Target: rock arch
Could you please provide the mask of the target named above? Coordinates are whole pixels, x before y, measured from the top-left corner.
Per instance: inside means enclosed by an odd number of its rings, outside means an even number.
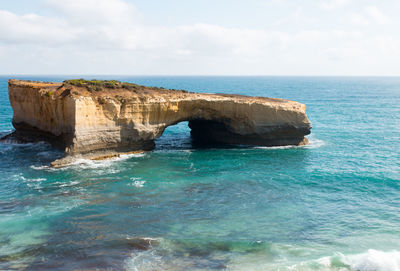
[[[266,146],[297,145],[308,144],[305,135],[310,133],[311,125],[305,113],[305,104],[287,100],[237,95],[190,93],[189,92],[139,86],[134,88],[124,87],[123,82],[94,91],[86,85],[74,85],[70,83],[47,83],[10,80],[9,85],[10,101],[14,111],[13,123],[16,129],[16,136],[24,134],[25,138],[50,135],[49,140],[58,142],[65,150],[67,156],[72,157],[78,154],[90,157],[114,155],[123,152],[154,149],[154,139],[159,138],[167,127],[182,121],[188,121],[192,136],[198,139],[223,143],[259,145]]]

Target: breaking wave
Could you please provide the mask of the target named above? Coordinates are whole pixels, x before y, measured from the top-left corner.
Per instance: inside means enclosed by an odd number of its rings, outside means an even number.
[[[263,263],[259,263],[256,268],[249,262],[237,262],[233,265],[229,265],[229,259],[226,266],[221,266],[222,270],[233,270],[242,271],[249,270],[249,263],[252,267],[251,270],[261,270],[276,271],[280,270],[295,271],[310,271],[314,270],[333,271],[400,271],[400,252],[396,251],[387,252],[371,249],[364,253],[352,255],[345,255],[339,252],[333,256],[325,257],[315,260],[302,262],[291,266],[285,265],[285,263],[269,262],[267,260]],[[125,262],[125,266],[127,270],[137,271],[158,270],[185,270],[185,266],[195,266],[196,259],[191,259],[187,257],[179,257],[172,259],[162,253],[158,253],[154,248],[144,251],[138,251],[133,253]],[[212,264],[208,267],[216,267],[210,259],[202,259],[203,263]],[[200,269],[194,268],[194,270],[202,270]],[[248,260],[253,259],[251,256]]]
[[[400,251],[393,251],[387,252],[371,249],[370,248],[367,252],[359,254],[351,255],[347,255],[340,253],[335,254],[334,256],[324,257],[319,259],[315,261],[308,262],[304,262],[298,265],[293,266],[289,269],[294,270],[308,270],[312,269],[323,270],[339,270],[362,271],[400,271]]]
[[[308,139],[309,139],[309,143],[308,145],[298,146],[294,145],[282,146],[272,146],[274,147],[259,146],[254,148],[261,149],[266,149],[270,150],[281,149],[298,149],[296,148],[303,149],[301,148],[308,149],[312,149],[319,148],[325,145],[325,142],[322,140],[310,136]]]
[[[94,160],[82,158],[78,158],[73,162],[63,167],[57,168],[52,168],[51,166],[47,165],[35,166],[31,166],[32,169],[39,170],[46,170],[53,171],[71,169],[97,169],[106,168],[112,166],[115,162],[122,161],[135,157],[143,157],[147,154],[145,153],[142,153],[138,154],[127,154],[121,155],[118,157],[111,158],[103,160]]]

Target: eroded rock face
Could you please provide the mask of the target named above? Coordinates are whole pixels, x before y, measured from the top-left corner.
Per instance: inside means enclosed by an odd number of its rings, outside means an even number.
[[[13,124],[16,130],[13,136],[23,140],[48,140],[54,145],[64,149],[67,155],[71,156],[81,154],[94,158],[103,155],[141,150],[151,150],[154,146],[154,139],[161,136],[166,127],[184,121],[189,121],[192,136],[200,140],[224,143],[270,146],[307,144],[307,140],[304,136],[310,133],[311,126],[305,112],[305,105],[289,100],[235,95],[188,93],[183,91],[169,90],[139,86],[126,86],[121,83],[94,88],[83,85],[75,85],[67,83],[50,83],[9,80],[9,95],[11,104],[14,111]]]

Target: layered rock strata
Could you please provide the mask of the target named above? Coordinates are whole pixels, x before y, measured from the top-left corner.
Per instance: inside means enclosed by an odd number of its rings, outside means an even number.
[[[9,96],[11,105],[14,111],[13,124],[16,130],[11,136],[24,141],[46,140],[65,151],[67,157],[82,155],[91,158],[114,155],[119,153],[154,149],[154,139],[161,136],[166,127],[188,120],[193,139],[211,142],[268,146],[295,145],[308,144],[305,135],[310,133],[311,125],[305,113],[305,105],[292,101],[280,99],[236,95],[191,93],[186,91],[147,87],[115,81],[94,81],[72,80],[61,83],[52,83],[9,80]]]

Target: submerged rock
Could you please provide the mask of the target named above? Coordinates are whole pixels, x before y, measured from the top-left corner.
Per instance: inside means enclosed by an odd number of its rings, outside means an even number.
[[[157,246],[159,245],[159,241],[158,239],[150,238],[128,238],[126,241],[129,247],[134,249],[137,250],[141,250],[143,251],[151,249],[153,246]]]
[[[67,158],[55,162],[52,166],[60,166],[71,161],[77,155],[92,159],[100,157],[112,157],[122,153],[150,150],[154,148],[154,139],[159,138],[167,127],[188,120],[192,137],[202,141],[222,143],[269,146],[302,145],[309,143],[304,136],[310,133],[311,125],[305,113],[305,105],[297,102],[281,99],[236,95],[193,93],[181,90],[170,90],[114,81],[99,81],[71,80],[59,83],[36,82],[16,80],[9,80],[9,96],[11,105],[14,111],[13,124],[16,130],[11,136],[22,141],[47,141],[64,150]]]

